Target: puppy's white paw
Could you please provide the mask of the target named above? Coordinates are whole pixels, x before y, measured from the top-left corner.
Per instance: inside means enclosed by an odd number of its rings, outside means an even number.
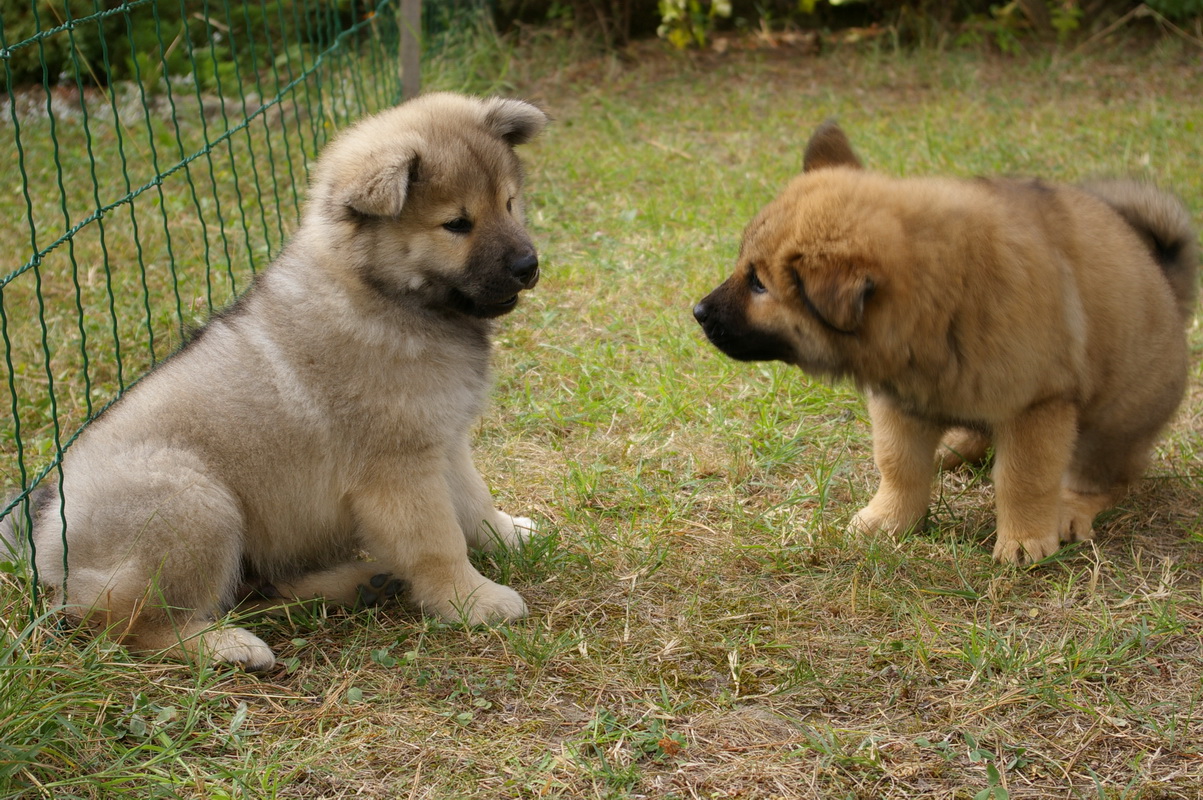
[[[519,540],[525,540],[536,533],[538,529],[537,525],[532,519],[525,517],[511,517],[512,524],[515,537]]]
[[[468,600],[470,607],[466,608],[468,623],[472,625],[515,620],[527,615],[527,607],[525,601],[517,592],[510,588],[493,582],[489,582],[480,586]]]
[[[528,609],[521,596],[514,589],[486,580],[468,592],[457,592],[449,598],[421,603],[423,608],[449,622],[460,622],[470,626],[514,620],[524,617]]]
[[[219,628],[206,632],[203,636],[203,650],[215,662],[223,662],[238,665],[249,671],[263,671],[275,666],[275,657],[273,652],[261,639],[242,628]]]
[[[499,547],[513,548],[519,546],[536,532],[537,527],[532,519],[524,517],[515,517],[497,510],[497,521],[495,525],[483,525],[475,542],[469,540],[471,545],[489,551]]]

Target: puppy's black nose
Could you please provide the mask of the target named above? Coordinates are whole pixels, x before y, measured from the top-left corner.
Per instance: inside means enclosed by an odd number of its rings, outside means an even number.
[[[693,314],[696,320],[701,324],[705,324],[709,315],[710,311],[709,307],[703,302],[698,302],[693,309]]]
[[[511,263],[510,268],[511,273],[514,277],[525,285],[530,283],[538,275],[539,262],[536,254],[532,252],[526,255],[519,257]]]

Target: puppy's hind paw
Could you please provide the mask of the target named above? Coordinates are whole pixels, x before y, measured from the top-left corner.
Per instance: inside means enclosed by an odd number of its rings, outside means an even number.
[[[393,576],[389,573],[379,573],[371,577],[366,584],[357,585],[357,603],[358,607],[378,606],[402,601],[409,591],[408,583],[402,579]]]
[[[936,455],[936,466],[943,471],[955,469],[960,466],[978,464],[984,461],[990,444],[989,437],[977,431],[966,429],[952,429],[942,439]]]
[[[245,629],[232,627],[210,630],[202,635],[202,650],[215,662],[224,662],[237,665],[248,671],[265,671],[275,666],[275,657],[273,651],[259,638]]]
[[[1093,524],[1095,517],[1113,503],[1113,497],[1107,493],[1092,493],[1080,492],[1065,488],[1062,493],[1062,503],[1060,525],[1060,539],[1064,542],[1077,542],[1089,540],[1094,537]]]

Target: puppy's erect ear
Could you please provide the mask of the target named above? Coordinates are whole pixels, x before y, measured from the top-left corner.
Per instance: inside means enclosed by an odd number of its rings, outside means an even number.
[[[366,156],[363,162],[352,167],[357,173],[356,177],[346,181],[339,204],[366,216],[385,218],[396,218],[400,216],[411,183],[415,180],[420,161],[416,144],[389,151],[387,156]]]
[[[804,172],[839,166],[862,168],[862,163],[856,155],[846,135],[833,119],[828,119],[821,124],[812,135],[805,150],[803,168]]]
[[[548,123],[549,119],[543,111],[529,103],[519,100],[494,97],[484,101],[484,127],[499,138],[514,146],[526,143],[536,136]]]
[[[876,284],[872,277],[859,270],[849,269],[845,265],[832,264],[820,269],[804,268],[796,262],[794,267],[802,303],[824,326],[838,333],[855,334],[863,324],[866,304],[876,290]]]

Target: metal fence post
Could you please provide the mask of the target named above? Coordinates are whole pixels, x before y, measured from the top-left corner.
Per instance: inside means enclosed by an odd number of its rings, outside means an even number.
[[[403,99],[410,99],[420,94],[420,65],[421,0],[400,0],[401,23],[400,28],[400,56]]]

